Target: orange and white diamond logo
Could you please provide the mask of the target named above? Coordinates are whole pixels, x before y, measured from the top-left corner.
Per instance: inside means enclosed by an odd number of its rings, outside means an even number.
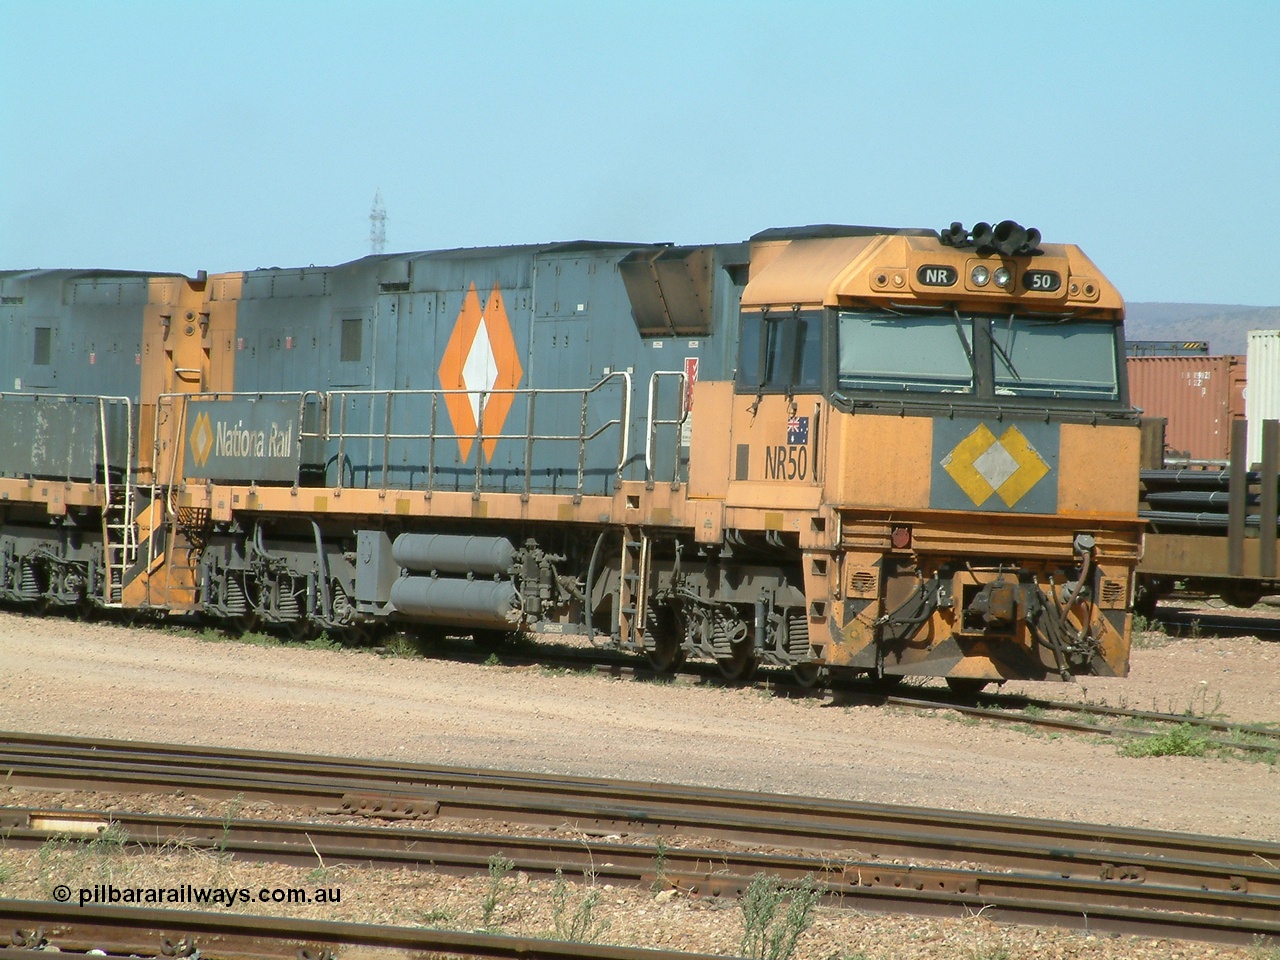
[[[214,438],[208,412],[202,412],[197,416],[189,438],[192,445],[192,453],[196,464],[201,467],[205,466],[213,445]]]
[[[474,444],[478,421],[482,419],[483,447],[486,460],[492,459],[500,433],[514,401],[514,395],[506,392],[518,388],[523,372],[499,287],[495,284],[485,307],[481,307],[475,284],[471,283],[451,336],[446,345],[438,372],[442,389],[464,392],[445,394],[445,401],[458,441],[462,460],[467,460]]]

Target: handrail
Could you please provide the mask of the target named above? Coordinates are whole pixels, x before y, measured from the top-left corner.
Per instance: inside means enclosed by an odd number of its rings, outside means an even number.
[[[172,391],[158,394],[154,415],[152,477],[156,477],[159,463],[161,438],[160,421],[162,411],[168,408],[175,419],[175,428],[170,435],[173,451],[170,461],[167,481],[157,484],[153,483],[153,502],[157,487],[162,487],[171,494],[177,480],[179,451],[185,449],[185,434],[189,401],[214,401],[221,399],[268,398],[292,398],[300,396],[299,391],[206,391],[192,392]],[[166,516],[172,519],[176,514],[171,495],[166,494],[164,501]],[[305,400],[306,395],[315,391],[307,391],[301,395],[300,403]],[[300,438],[299,439],[299,463],[301,455]],[[301,429],[301,409],[300,405],[299,425]]]
[[[134,443],[132,413],[133,401],[127,396],[95,394],[40,393],[23,391],[0,392],[0,400],[14,400],[31,403],[78,404],[96,407],[95,437],[88,446],[95,456],[100,456],[100,463],[87,468],[87,475],[75,474],[73,434],[68,433],[65,480],[68,484],[86,479],[92,484],[101,486],[101,517],[103,540],[103,604],[109,606],[119,606],[112,599],[112,547],[120,549],[120,565],[128,566],[137,541],[133,533],[133,483]],[[124,416],[125,448],[121,465],[122,515],[118,523],[112,520],[115,492],[112,477],[112,423],[107,412],[123,406]],[[121,530],[121,541],[115,545],[111,540],[111,530],[116,527]]]
[[[473,492],[478,493],[483,483],[483,445],[490,440],[501,439],[523,441],[525,450],[523,474],[527,493],[532,481],[533,449],[537,442],[577,442],[579,446],[576,489],[581,492],[585,475],[585,446],[615,426],[620,428],[619,451],[615,474],[621,476],[628,458],[632,399],[632,374],[627,371],[614,371],[586,388],[509,388],[490,390],[445,389],[441,390],[378,390],[374,389],[332,390],[323,394],[326,404],[322,428],[314,433],[300,431],[300,441],[303,436],[338,442],[337,461],[339,468],[336,489],[342,489],[341,465],[344,461],[348,441],[382,441],[381,490],[388,489],[391,444],[395,441],[428,439],[428,493],[433,492],[436,440],[470,440],[477,454]],[[532,424],[538,398],[557,395],[582,397],[579,429],[577,433],[535,433]],[[527,397],[529,402],[524,432],[487,433],[483,429],[485,411],[496,396]],[[441,432],[437,429],[439,400],[451,396],[477,397],[476,429],[469,434]],[[393,432],[391,428],[393,400],[413,397],[430,398],[430,426],[428,432]],[[621,408],[618,415],[605,421],[595,431],[587,432],[589,397],[612,383],[622,384]],[[368,399],[372,405],[383,400],[383,429],[379,432],[347,429],[347,410],[351,400]],[[341,406],[335,422],[334,406]]]
[[[167,409],[182,426],[175,436],[175,454],[170,463],[168,486],[173,487],[179,469],[177,459],[178,435],[186,429],[188,403],[208,400],[290,398],[298,401],[297,471],[301,471],[304,441],[311,439],[337,444],[335,489],[341,491],[345,484],[343,469],[349,442],[369,441],[371,455],[374,441],[382,441],[381,463],[368,463],[368,469],[381,469],[380,489],[384,494],[389,488],[392,445],[398,441],[426,440],[428,444],[426,494],[434,491],[437,441],[470,440],[476,453],[474,493],[478,495],[483,483],[484,468],[483,449],[486,441],[502,439],[524,442],[524,494],[532,487],[533,455],[536,443],[575,442],[579,445],[575,489],[581,494],[586,472],[586,446],[614,427],[619,428],[618,459],[614,474],[620,478],[629,459],[633,377],[629,371],[613,371],[589,387],[496,389],[492,390],[380,390],[374,389],[240,392],[228,391],[180,392],[161,394],[156,405],[155,462],[159,462],[161,409]],[[581,397],[579,429],[576,433],[535,433],[534,416],[539,397],[570,396]],[[483,429],[485,411],[496,396],[529,398],[524,433],[488,433]],[[478,414],[474,433],[439,433],[439,403],[451,396],[476,397]],[[429,397],[430,413],[427,431],[399,432],[392,430],[396,400]],[[621,386],[619,412],[591,431],[587,430],[590,396],[612,386]],[[348,409],[361,399],[368,400],[369,428],[348,430]],[[311,402],[319,403],[320,414],[312,429],[307,429],[306,409]],[[372,425],[376,418],[382,420],[379,432]],[[182,410],[174,410],[180,397]]]
[[[685,399],[688,389],[688,379],[685,371],[655,371],[650,378],[647,409],[645,454],[645,482],[651,484],[654,480],[654,451],[656,444],[656,428],[663,426],[676,426],[675,437],[675,453],[671,482],[676,483],[679,478],[679,454],[682,436],[682,429],[689,413]],[[660,378],[677,378],[679,389],[679,417],[674,419],[655,418]]]
[[[109,405],[124,404],[126,412],[127,438],[128,445],[127,449],[126,478],[132,462],[132,425],[131,408],[132,402],[129,397],[118,395],[55,393],[39,393],[23,391],[0,391],[0,400],[19,400],[34,403],[45,401],[80,403],[94,402],[98,408],[98,423],[103,455],[103,469],[106,470],[109,464],[109,449],[107,445],[107,431],[106,410]],[[68,471],[65,481],[69,483],[76,479]],[[109,482],[104,477],[104,483],[109,492]],[[68,467],[70,467],[70,457],[68,457]]]

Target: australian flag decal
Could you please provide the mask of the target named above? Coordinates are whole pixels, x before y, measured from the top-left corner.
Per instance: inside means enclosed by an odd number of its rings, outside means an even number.
[[[787,445],[807,445],[809,441],[809,417],[798,417],[794,416],[789,419],[787,426]]]

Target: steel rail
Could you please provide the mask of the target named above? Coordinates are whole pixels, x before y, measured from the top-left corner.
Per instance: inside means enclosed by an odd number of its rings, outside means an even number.
[[[1212,717],[1200,717],[1104,705],[1042,699],[1016,694],[985,692],[967,698],[948,690],[920,688],[909,698],[878,681],[853,678],[824,687],[806,687],[786,680],[785,668],[763,668],[776,675],[763,677],[752,686],[788,698],[819,699],[840,702],[847,696],[860,697],[863,703],[899,706],[917,710],[949,710],[990,720],[1129,739],[1147,738],[1162,735],[1158,730],[1108,725],[1014,712],[1031,707],[1052,712],[1137,719],[1161,724],[1194,726],[1231,735],[1254,737],[1254,741],[1206,738],[1206,743],[1219,748],[1255,753],[1280,752],[1280,728],[1236,723]],[[451,652],[448,659],[479,663],[495,655],[502,665],[538,666],[593,671],[622,679],[654,679],[668,675],[639,664],[634,657],[606,650],[544,650],[535,655],[486,650],[481,653]],[[692,660],[684,665],[682,672],[707,685],[741,687],[742,683],[724,679],[714,664]]]
[[[696,895],[741,896],[756,874],[776,875],[789,882],[811,877],[824,888],[827,898],[842,906],[873,909],[882,890],[927,891],[1077,903],[1089,916],[1100,916],[1113,907],[1194,913],[1257,921],[1280,920],[1280,870],[1262,870],[1234,876],[1208,865],[1151,861],[1123,872],[1098,861],[1094,878],[1001,872],[984,869],[890,864],[841,858],[625,844],[617,842],[340,825],[96,811],[0,809],[0,838],[14,848],[39,848],[51,841],[89,839],[112,827],[123,831],[120,842],[132,850],[202,849],[252,860],[304,866],[348,864],[389,869],[423,869],[466,876],[484,873],[494,855],[512,860],[515,869],[543,877],[581,873],[606,882],[671,886]]]
[[[855,678],[842,680],[825,687],[806,687],[787,680],[785,668],[766,667],[754,686],[783,697],[837,701],[852,695],[864,703],[898,706],[918,710],[949,710],[990,720],[1129,739],[1163,735],[1159,730],[1109,725],[1015,712],[1029,708],[1061,713],[1136,719],[1164,725],[1188,725],[1231,735],[1256,738],[1252,740],[1206,738],[1206,743],[1216,747],[1254,753],[1280,752],[1280,727],[1234,723],[1214,717],[1201,717],[1104,705],[1044,699],[1015,694],[984,692],[968,697],[943,689],[917,688],[909,698],[880,681]],[[489,650],[470,653],[463,647],[449,653],[449,659],[477,663],[495,655],[502,665],[539,666],[593,671],[622,679],[652,679],[667,676],[622,653],[605,650],[545,649],[535,655]],[[742,683],[725,679],[711,662],[689,661],[681,672],[707,685],[741,687]]]
[[[1280,753],[1280,729],[1259,725],[1237,724],[1211,717],[1198,717],[1100,705],[1036,699],[1013,694],[982,693],[966,698],[949,691],[921,689],[912,697],[903,696],[874,681],[852,680],[824,688],[808,688],[782,680],[768,678],[757,681],[755,686],[780,696],[843,702],[850,696],[859,697],[863,703],[898,706],[916,710],[946,710],[990,720],[1129,739],[1142,739],[1164,735],[1160,730],[1109,725],[1065,718],[1031,715],[1015,712],[1030,707],[1056,712],[1138,719],[1168,725],[1187,725],[1230,734],[1258,738],[1253,741],[1206,737],[1206,744],[1219,748],[1254,753]],[[594,670],[619,678],[645,679],[660,676],[657,672],[629,663],[575,656],[559,660],[559,665],[589,664]],[[686,664],[685,670],[698,676],[702,682],[718,685],[739,686],[714,674],[703,664]],[[1010,709],[977,705],[982,701],[1009,705]],[[549,658],[542,657],[529,661],[545,665],[557,663]]]
[[[682,834],[810,850],[850,849],[867,859],[905,855],[951,860],[991,857],[993,862],[1024,870],[1053,857],[1059,869],[1081,856],[1086,875],[1100,859],[1121,869],[1144,857],[1198,862],[1241,871],[1280,866],[1280,843],[819,798],[650,783],[324,757],[13,733],[0,734],[0,770],[10,785],[84,789],[104,785],[142,789],[179,789],[211,796],[254,798],[326,807],[328,811],[391,818],[467,818],[574,827],[588,833]]]
[[[1061,718],[1025,715],[1002,709],[938,700],[885,695],[884,703],[916,709],[949,710],[974,717],[1084,733],[1094,733],[1121,738],[1146,739],[1164,735],[1161,731],[1144,728],[1132,728]],[[1085,714],[1097,713],[1112,716],[1124,716],[1173,724],[1185,724],[1232,732],[1238,732],[1266,738],[1272,742],[1239,741],[1209,736],[1202,737],[1205,743],[1219,748],[1260,753],[1280,752],[1280,731],[1254,726],[1220,725],[1220,721],[1196,722],[1200,719],[1150,713],[1140,717],[1141,711],[1127,711],[1122,708],[1097,709],[1081,704],[1059,703],[1048,709]]]
[[[1030,707],[1056,712],[1138,719],[1169,725],[1187,725],[1230,734],[1257,737],[1259,741],[1245,741],[1217,738],[1205,738],[1208,744],[1226,749],[1263,753],[1280,752],[1280,729],[1260,725],[1238,724],[1210,717],[1199,717],[1102,705],[1035,699],[1014,694],[980,693],[968,703],[951,691],[919,689],[917,697],[905,697],[873,681],[854,680],[824,689],[807,688],[780,680],[762,680],[757,686],[782,696],[836,700],[851,694],[864,697],[866,702],[905,707],[918,710],[950,710],[987,719],[1126,738],[1147,738],[1163,734],[1158,730],[1113,726],[1068,719],[1030,715],[1014,711]],[[652,677],[658,673],[629,665],[600,664],[595,668],[614,676]],[[976,700],[1009,705],[1009,709],[978,706]],[[728,683],[715,676],[707,675],[701,679],[713,683]]]
[[[593,956],[602,960],[690,960],[692,955],[597,944],[581,944],[418,928],[387,927],[353,923],[95,905],[75,906],[48,901],[0,901],[0,918],[14,933],[15,946],[47,945],[65,949],[102,949],[108,953],[135,953],[140,936],[157,944],[150,955],[182,956],[256,955],[246,950],[255,940],[286,941],[316,957],[323,957],[322,948],[338,944],[441,951],[468,956],[562,959]],[[1259,919],[1189,913],[1171,913],[1114,903],[1086,907],[1073,900],[1025,899],[1009,895],[1008,890],[977,893],[887,887],[858,889],[860,908],[885,913],[956,917],[980,914],[994,921],[1149,937],[1171,937],[1226,944],[1255,946],[1280,943],[1280,918]]]
[[[0,900],[0,921],[15,934],[11,938],[17,948],[41,949],[44,957],[51,946],[68,953],[97,949],[113,955],[156,957],[237,957],[267,960],[332,960],[334,947],[345,946],[394,951],[402,959],[405,951],[435,951],[452,956],[538,960],[698,960],[709,955],[610,945],[410,927],[298,919],[269,916],[107,906],[77,906],[49,901]]]

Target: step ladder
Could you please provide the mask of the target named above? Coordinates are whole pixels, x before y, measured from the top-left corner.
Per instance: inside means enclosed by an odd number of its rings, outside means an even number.
[[[123,589],[126,572],[137,561],[138,543],[134,512],[134,492],[132,484],[125,482],[109,486],[105,492],[102,515],[104,548],[103,605],[110,608],[122,607]]]
[[[133,479],[133,428],[130,402],[124,398],[99,398],[99,422],[102,459],[102,504],[101,513],[103,552],[102,603],[105,608],[120,608],[123,604],[123,591],[126,572],[138,559],[138,542],[135,511],[136,503]],[[116,482],[112,481],[110,458],[111,447],[107,412],[108,406],[123,403],[125,409],[126,441],[121,475]]]
[[[193,612],[199,609],[200,577],[199,567],[205,544],[205,534],[211,512],[206,508],[170,508],[166,511],[165,552],[163,567],[163,605],[172,612]]]
[[[651,561],[651,539],[642,529],[634,527],[623,527],[623,533],[617,626],[619,643],[625,649],[644,650],[644,627],[647,608]]]

